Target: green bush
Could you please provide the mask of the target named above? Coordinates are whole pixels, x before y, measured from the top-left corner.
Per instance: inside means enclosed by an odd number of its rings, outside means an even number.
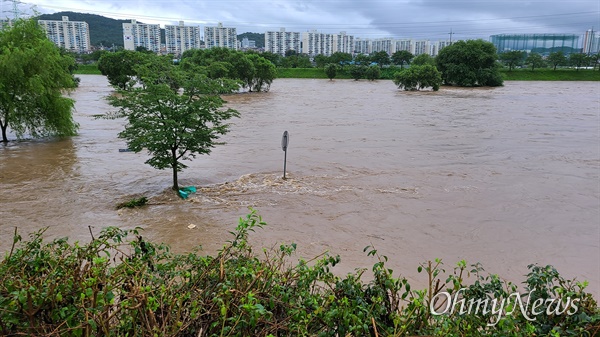
[[[215,256],[202,256],[198,250],[185,254],[172,254],[167,246],[148,242],[140,234],[138,229],[125,231],[112,227],[106,229],[88,244],[70,243],[65,238],[46,243],[42,239],[44,231],[35,233],[25,242],[15,232],[13,248],[0,263],[0,335],[61,336],[410,336],[417,335],[454,336],[594,336],[600,328],[600,315],[595,299],[584,291],[586,284],[564,280],[553,267],[531,266],[525,285],[531,299],[578,299],[578,312],[574,315],[541,315],[530,321],[517,309],[498,318],[492,313],[463,313],[457,311],[434,315],[431,308],[444,307],[440,294],[460,295],[463,300],[505,299],[514,308],[510,295],[517,287],[503,282],[497,275],[484,275],[481,266],[475,264],[470,271],[462,260],[447,276],[441,261],[423,263],[417,271],[427,273],[429,288],[415,291],[404,277],[393,277],[393,271],[386,267],[387,257],[379,255],[373,247],[365,247],[365,252],[376,259],[372,269],[372,281],[362,281],[364,269],[339,278],[330,270],[340,261],[339,257],[324,254],[309,260],[291,262],[296,244],[282,245],[276,249],[255,251],[248,241],[249,233],[266,225],[254,210],[245,217],[241,219],[231,238]]]

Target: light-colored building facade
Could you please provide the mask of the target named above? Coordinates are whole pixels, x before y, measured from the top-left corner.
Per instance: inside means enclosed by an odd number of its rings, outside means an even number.
[[[412,54],[416,56],[422,54],[430,54],[430,44],[429,40],[416,40],[418,41],[414,41],[414,47],[412,53]]]
[[[374,52],[379,52],[383,51],[389,54],[389,55],[393,54],[392,45],[393,47],[393,39],[389,38],[383,38],[379,39],[375,39],[371,41],[371,53]]]
[[[236,28],[223,27],[222,23],[217,23],[219,24],[215,27],[206,26],[204,29],[205,48],[222,47],[236,50],[238,49],[237,32]]]
[[[196,26],[185,26],[183,21],[179,21],[179,25],[165,25],[165,40],[166,52],[169,54],[179,55],[188,50],[201,48],[201,36],[200,27]]]
[[[298,53],[302,53],[301,44],[301,39],[300,32],[286,32],[284,28],[281,28],[280,31],[269,31],[265,32],[265,51],[270,52],[284,56],[287,50],[292,50]]]
[[[361,54],[365,54],[367,55],[371,53],[371,41],[368,39],[356,38],[354,41],[354,54],[356,55]]]
[[[319,55],[331,56],[333,52],[334,46],[334,39],[333,34],[320,33],[314,30],[307,32],[302,32],[301,36],[302,46],[302,53],[312,57]]]
[[[353,55],[354,53],[354,36],[348,35],[344,32],[339,32],[341,33],[333,35],[333,53],[338,52],[345,53]]]
[[[55,20],[39,20],[38,24],[44,29],[49,40],[59,47],[73,52],[82,53],[90,52],[91,46],[89,32],[89,26],[86,22],[80,21],[69,21],[68,16],[63,16],[61,21]]]
[[[244,37],[241,42],[241,48],[244,49],[255,49],[256,47],[256,41],[252,40],[250,40],[246,37]]]
[[[150,51],[157,53],[159,53],[161,49],[161,41],[160,26],[157,24],[147,24],[139,23],[133,18],[130,23],[122,23],[123,29],[124,49],[129,50],[134,50],[138,47],[143,47]]]
[[[393,53],[400,51],[408,51],[412,53],[414,52],[413,40],[407,39],[402,39],[400,40],[394,40],[393,43],[392,47]]]
[[[585,54],[591,55],[596,54],[600,52],[600,35],[592,30],[589,30],[585,32],[583,42],[583,47],[582,52]]]

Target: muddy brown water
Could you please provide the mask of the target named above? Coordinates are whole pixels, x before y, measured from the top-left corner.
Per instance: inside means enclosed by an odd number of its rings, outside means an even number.
[[[74,240],[89,241],[88,224],[96,234],[103,226],[143,227],[148,238],[170,244],[179,253],[201,244],[207,254],[216,252],[230,236],[240,216],[247,214],[249,205],[257,209],[269,226],[252,234],[252,242],[264,247],[293,242],[298,243],[297,257],[309,258],[325,251],[342,256],[342,264],[335,268],[340,275],[357,267],[370,267],[375,261],[362,252],[365,246],[374,245],[393,269],[422,287],[426,276],[416,273],[417,263],[441,257],[449,269],[458,261],[481,262],[487,271],[520,283],[529,263],[552,264],[566,277],[590,281],[590,291],[600,295],[600,82],[506,82],[504,87],[489,89],[442,88],[439,92],[401,92],[389,81],[376,81],[277,79],[269,92],[227,96],[228,106],[238,109],[243,117],[235,120],[230,133],[223,138],[228,145],[216,147],[210,155],[197,157],[180,176],[180,185],[197,185],[199,192],[187,200],[180,200],[169,191],[171,174],[145,165],[146,154],[117,151],[127,146],[117,136],[123,125],[123,120],[98,120],[91,117],[112,109],[103,98],[112,92],[103,76],[81,75],[81,87],[71,94],[76,102],[75,120],[81,125],[79,136],[64,140],[12,142],[0,148],[0,252],[9,251],[14,227],[23,235],[48,226],[48,237],[68,236]],[[142,195],[149,196],[151,205],[141,209],[116,211],[115,204]],[[290,135],[287,160],[288,180],[282,180],[283,156],[280,137],[286,129]]]

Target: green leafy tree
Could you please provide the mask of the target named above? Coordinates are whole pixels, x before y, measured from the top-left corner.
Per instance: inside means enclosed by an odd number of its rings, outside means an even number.
[[[149,84],[143,87],[135,87],[127,91],[121,90],[119,96],[112,96],[108,99],[112,105],[119,108],[118,114],[109,117],[126,117],[127,123],[124,130],[119,133],[119,137],[126,140],[128,148],[136,152],[146,149],[151,156],[145,163],[157,169],[171,169],[173,177],[173,190],[179,190],[178,179],[178,173],[187,167],[181,161],[194,159],[197,154],[209,154],[214,146],[222,143],[218,142],[220,136],[226,134],[229,130],[228,119],[240,116],[238,112],[232,109],[221,109],[224,102],[218,94],[224,90],[222,81],[212,80],[202,75],[195,75],[185,81],[182,94],[172,89],[169,85],[162,83],[155,84],[155,80],[143,79]]]
[[[277,73],[275,66],[271,62],[260,56],[256,54],[247,56],[252,63],[255,70],[254,76],[252,81],[250,84],[250,91],[268,91],[273,81],[276,77]]]
[[[458,41],[442,49],[436,58],[436,64],[442,75],[443,82],[450,85],[465,86],[501,86],[503,81],[498,69],[496,49],[492,43],[480,39],[478,40]]]
[[[442,82],[442,78],[440,73],[435,66],[428,64],[423,65],[412,65],[409,69],[404,69],[396,73],[393,82],[401,89],[408,90],[420,90],[429,87],[431,87],[433,91],[438,91]]]
[[[327,55],[320,54],[315,56],[314,60],[318,68],[323,68],[328,64],[330,63],[329,57],[325,56]]]
[[[408,65],[414,57],[414,55],[408,51],[406,50],[402,50],[396,52],[392,54],[391,59],[392,63],[396,65],[400,65],[401,69],[402,69],[404,64]]]
[[[330,80],[334,79],[336,77],[337,73],[338,65],[331,63],[330,63],[326,65],[324,69],[327,76]]]
[[[579,68],[589,65],[590,59],[586,54],[580,53],[573,53],[569,55],[569,63],[573,66],[575,66],[578,72]]]
[[[371,63],[371,59],[370,59],[369,55],[361,54],[359,54],[355,56],[354,59],[355,64],[360,65],[367,65]]]
[[[567,59],[563,52],[562,51],[559,51],[550,53],[546,60],[552,65],[554,71],[559,66],[565,65],[567,63]]]
[[[59,49],[47,39],[44,31],[40,29],[36,21],[31,20],[16,20],[12,27],[0,30],[0,127],[2,131],[2,142],[8,142],[7,131],[9,125],[19,139],[26,133],[33,137],[39,137],[51,135],[66,136],[74,135],[78,127],[72,117],[73,100],[63,97],[63,89],[75,88],[75,81],[69,70],[74,66],[74,59],[67,55],[62,55]]]
[[[530,53],[527,57],[525,61],[526,64],[531,66],[532,72],[536,68],[540,68],[545,66],[545,62],[543,58],[540,54],[536,53]]]
[[[499,57],[502,62],[509,67],[509,71],[512,71],[513,68],[521,64],[523,60],[525,53],[526,52],[514,50],[516,51],[511,51],[500,53]]]
[[[283,57],[279,54],[277,54],[270,52],[264,52],[260,54],[260,55],[271,62],[277,67],[281,66],[282,58]]]
[[[351,76],[354,80],[358,80],[364,78],[366,72],[367,66],[363,65],[351,65],[349,68],[349,72]]]
[[[377,63],[378,67],[382,67],[390,64],[390,57],[388,53],[384,51],[379,51],[377,52],[373,52],[370,56],[370,60],[373,62]]]
[[[101,56],[98,63],[98,68],[102,74],[106,76],[110,84],[121,89],[129,89],[135,82],[136,73],[134,69],[134,66],[141,64],[145,57],[149,57],[152,55],[128,50],[122,50],[114,53],[106,53]]]
[[[381,74],[380,67],[375,65],[370,65],[372,66],[368,66],[365,70],[365,76],[368,80],[373,81],[380,78]]]
[[[343,65],[351,62],[352,60],[352,55],[348,53],[340,52],[334,52],[329,58],[329,63],[334,63],[339,65]]]
[[[419,65],[419,66],[428,64],[431,65],[435,66],[435,59],[428,54],[420,54],[413,58],[411,65]]]

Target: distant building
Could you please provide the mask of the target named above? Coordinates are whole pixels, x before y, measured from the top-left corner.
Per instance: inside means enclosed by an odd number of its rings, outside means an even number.
[[[411,53],[414,53],[414,49],[413,40],[407,39],[401,39],[399,40],[394,40],[392,46],[392,54],[399,51],[407,51]]]
[[[553,52],[560,51],[567,55],[574,53],[582,52],[579,43],[579,36],[571,34],[502,34],[500,35],[492,35],[490,38],[491,43],[496,47],[498,53],[510,51],[524,51],[528,53],[533,52],[546,56]]]
[[[286,32],[284,27],[277,31],[269,31],[265,32],[265,51],[270,52],[284,56],[287,50],[292,50],[298,53],[302,53],[301,47],[301,43],[300,32]]]
[[[238,46],[236,28],[223,27],[222,23],[218,23],[218,27],[211,27],[207,26],[204,29],[205,48],[222,47],[237,50]]]
[[[302,48],[302,53],[312,57],[319,55],[331,56],[333,52],[334,40],[333,34],[318,33],[316,30],[313,30],[309,32],[304,32],[301,34]]]
[[[338,52],[350,54],[354,54],[354,36],[348,35],[344,32],[340,32],[339,34],[334,34],[333,39],[333,53]]]
[[[139,23],[133,18],[130,23],[122,23],[123,29],[124,49],[129,50],[134,50],[138,47],[143,47],[150,51],[157,53],[159,53],[161,49],[161,32],[159,24],[147,24]]]
[[[252,40],[250,40],[246,37],[244,37],[241,42],[241,48],[244,49],[255,49],[256,47],[256,41]]]
[[[367,55],[371,53],[371,41],[368,39],[356,38],[354,41],[354,54],[365,54]]]
[[[86,22],[78,21],[69,21],[68,16],[62,16],[62,20],[39,20],[38,24],[44,29],[49,40],[59,47],[73,52],[82,53],[90,52],[91,47],[89,33],[89,26]]]
[[[416,40],[418,41],[414,41],[412,54],[416,56],[418,55],[425,54],[430,54],[430,44],[429,40]]]
[[[600,52],[600,35],[592,30],[587,30],[584,35],[583,48],[583,53],[586,54],[590,55],[592,54],[596,54]]]
[[[166,52],[169,54],[179,55],[188,50],[201,48],[201,40],[200,27],[196,26],[185,26],[183,21],[179,21],[179,25],[165,25],[165,40]]]

